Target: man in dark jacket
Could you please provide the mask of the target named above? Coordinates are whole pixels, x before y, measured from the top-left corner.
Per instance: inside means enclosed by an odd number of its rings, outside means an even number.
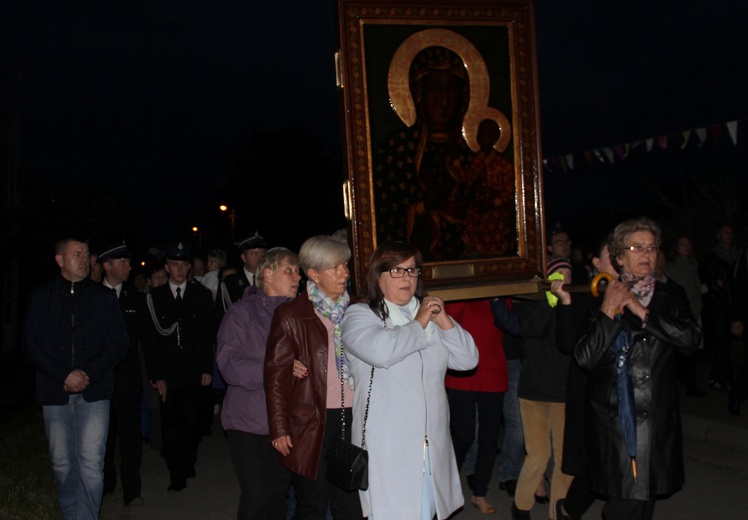
[[[169,277],[168,283],[153,289],[147,296],[149,312],[147,332],[144,336],[144,353],[149,377],[161,394],[161,424],[164,455],[170,474],[171,483],[167,490],[180,492],[186,485],[186,479],[195,476],[195,466],[198,445],[201,438],[198,413],[200,400],[200,388],[211,385],[213,370],[213,347],[216,331],[212,297],[210,291],[197,282],[190,283],[186,280],[191,267],[191,251],[187,245],[180,243],[165,249],[166,261],[165,268]]]
[[[708,290],[703,297],[703,307],[702,314],[705,338],[705,347],[711,355],[712,366],[709,378],[709,386],[715,389],[728,389],[733,382],[733,375],[731,363],[730,352],[734,337],[731,333],[731,317],[734,307],[733,296],[733,275],[736,263],[740,257],[741,250],[733,245],[734,230],[730,224],[722,224],[717,231],[717,243],[701,264],[701,280]]]
[[[32,293],[24,325],[24,351],[36,370],[36,401],[42,405],[46,432],[54,474],[59,486],[58,500],[65,519],[98,519],[103,487],[103,468],[110,407],[114,384],[114,368],[127,352],[128,336],[115,293],[89,279],[89,249],[86,240],[66,237],[55,245],[55,259],[61,274]]]
[[[240,272],[228,275],[224,278],[219,287],[219,293],[216,297],[217,307],[219,311],[219,317],[221,319],[227,307],[236,301],[240,300],[246,288],[254,284],[255,271],[259,262],[267,247],[264,238],[256,232],[254,234],[246,237],[236,244],[240,252],[240,256],[243,266]]]
[[[141,505],[144,501],[141,497],[141,475],[142,443],[140,431],[140,407],[142,388],[140,372],[139,345],[143,323],[147,312],[144,295],[127,283],[131,270],[130,259],[131,253],[123,240],[107,248],[99,256],[98,260],[102,265],[104,273],[103,285],[117,294],[121,310],[124,316],[130,341],[126,357],[115,368],[114,397],[111,404],[109,430],[104,469],[104,493],[113,492],[117,481],[117,473],[115,461],[115,440],[119,437],[120,468],[121,481],[125,506]]]

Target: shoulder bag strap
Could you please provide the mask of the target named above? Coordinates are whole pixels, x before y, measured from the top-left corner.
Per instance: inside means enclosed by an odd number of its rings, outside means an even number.
[[[344,398],[344,385],[345,383],[343,375],[343,360],[344,352],[341,345],[341,359],[340,363],[341,365],[340,369],[341,379],[341,438],[345,441],[345,429]],[[369,387],[368,390],[366,406],[362,430],[362,440],[361,447],[365,449],[365,438],[366,424],[368,417],[369,408],[374,372],[374,367],[372,367]]]

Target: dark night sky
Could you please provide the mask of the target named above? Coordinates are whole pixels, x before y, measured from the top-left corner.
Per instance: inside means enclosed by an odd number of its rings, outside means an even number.
[[[748,7],[745,2],[647,1],[566,2],[538,0],[536,4],[536,16],[542,132],[545,155],[554,155],[636,140],[748,117],[748,102],[744,93],[747,78],[748,48],[742,40]]]
[[[231,152],[243,146],[254,131],[299,126],[310,129],[333,155],[341,150],[338,98],[334,80],[333,55],[337,31],[333,1],[276,1],[266,3],[241,1],[135,0],[126,2],[31,0],[4,3],[0,10],[0,72],[0,141],[7,143],[10,72],[14,61],[22,64],[21,164],[45,183],[110,190],[139,208],[140,227],[172,233],[187,228],[208,210],[231,166]],[[748,98],[745,94],[748,49],[743,38],[748,2],[646,1],[535,1],[542,145],[544,157],[570,153],[748,117]],[[3,159],[0,168],[4,180],[7,166]]]

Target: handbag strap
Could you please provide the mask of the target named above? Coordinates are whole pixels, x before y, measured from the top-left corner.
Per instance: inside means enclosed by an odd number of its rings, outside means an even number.
[[[344,387],[345,381],[343,375],[343,359],[344,353],[342,343],[341,345],[341,354],[340,361],[341,365],[340,369],[341,379],[341,436],[342,440],[345,440],[345,426]],[[365,448],[365,441],[366,423],[368,418],[369,408],[374,372],[374,367],[372,367],[368,391],[365,411],[362,429],[362,438],[361,447]]]

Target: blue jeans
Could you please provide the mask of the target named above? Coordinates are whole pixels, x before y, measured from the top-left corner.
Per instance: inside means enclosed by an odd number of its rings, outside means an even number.
[[[52,462],[54,475],[58,483],[59,489],[58,502],[66,520],[94,520],[98,518],[103,490],[103,469],[109,420],[110,400],[86,402],[80,394],[70,395],[67,405],[47,405],[43,407],[45,430],[49,443],[49,452]]]
[[[500,482],[518,479],[521,470],[524,453],[524,439],[518,399],[518,385],[522,360],[517,359],[507,359],[508,389],[505,395],[503,405],[504,435],[498,462],[499,467],[498,472]]]

